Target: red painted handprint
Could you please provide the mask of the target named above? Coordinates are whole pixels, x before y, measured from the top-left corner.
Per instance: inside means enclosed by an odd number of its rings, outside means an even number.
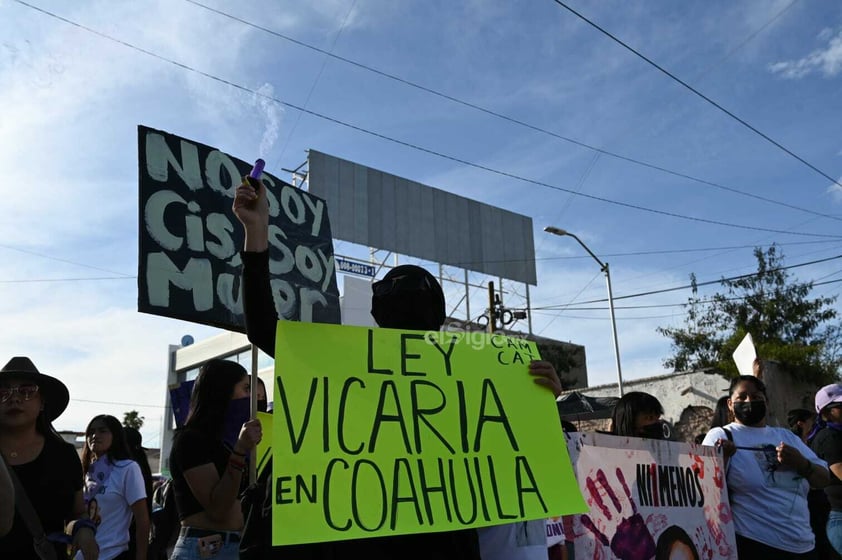
[[[609,540],[588,515],[581,515],[581,523],[593,533],[598,541],[604,546],[609,546],[615,557],[621,560],[650,560],[655,554],[655,543],[645,521],[638,511],[621,469],[617,468],[615,473],[627,499],[631,514],[627,517],[621,517],[624,509],[614,490],[610,486],[603,470],[598,468],[595,478],[587,477],[586,484],[590,496],[589,503],[596,504],[606,520],[612,521],[615,515],[606,504],[603,498],[603,494],[609,498],[620,521],[616,526],[612,538]],[[601,550],[598,545],[595,556],[599,558]],[[601,486],[602,491],[597,485]]]

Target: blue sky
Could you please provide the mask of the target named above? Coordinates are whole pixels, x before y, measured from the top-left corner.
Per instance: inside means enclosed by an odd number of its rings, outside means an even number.
[[[842,188],[710,105],[554,2],[337,0],[314,2],[201,2],[304,44],[300,45],[184,0],[122,2],[0,1],[0,163],[4,210],[0,228],[0,309],[4,322],[0,356],[29,355],[42,370],[61,378],[71,386],[72,405],[56,424],[61,429],[82,429],[92,414],[137,409],[147,417],[146,444],[157,445],[168,346],[188,333],[199,339],[218,332],[210,328],[137,313],[137,124],[143,124],[208,144],[247,160],[262,155],[275,175],[303,163],[312,148],[532,217],[535,228],[539,285],[532,289],[534,332],[586,345],[591,385],[616,379],[607,310],[539,309],[606,297],[598,267],[572,239],[547,236],[540,230],[552,224],[574,232],[611,266],[615,296],[685,285],[691,272],[702,281],[754,271],[753,246],[778,242],[791,265],[842,254]],[[570,6],[830,176],[842,176],[842,3],[794,1],[629,2],[570,0]],[[618,309],[619,338],[625,379],[661,374],[670,345],[654,328],[683,324],[681,306]],[[324,54],[307,45],[547,131],[542,132],[485,113]],[[825,282],[842,278],[839,259],[792,270],[797,278]],[[241,87],[227,85],[42,13],[32,6]],[[686,302],[687,291],[624,300],[624,305],[666,305]],[[557,136],[744,193],[740,194],[602,154]],[[698,219],[747,226],[731,227],[638,210],[565,191]],[[336,241],[336,252],[364,255],[366,250]],[[816,287],[815,295],[837,295],[840,283]],[[480,308],[484,294],[472,294],[472,309]],[[330,118],[399,142],[361,132]],[[276,97],[282,105],[250,92]]]

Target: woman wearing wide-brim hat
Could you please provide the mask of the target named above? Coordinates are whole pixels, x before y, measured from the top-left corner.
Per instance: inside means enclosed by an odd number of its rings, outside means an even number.
[[[69,396],[68,388],[56,378],[40,373],[28,357],[14,357],[0,371],[0,452],[13,477],[17,478],[56,554],[55,558],[67,558],[68,536],[74,550],[81,550],[85,560],[96,560],[98,555],[94,525],[84,517],[85,509],[82,489],[83,481],[81,462],[74,446],[67,443],[55,432],[51,424],[67,407]],[[36,552],[33,532],[24,519],[21,495],[15,495],[17,514],[10,532],[0,540],[0,557],[24,560],[40,560],[48,556],[49,551]]]

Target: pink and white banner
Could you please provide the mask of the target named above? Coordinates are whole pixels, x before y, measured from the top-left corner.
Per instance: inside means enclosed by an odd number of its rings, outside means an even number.
[[[581,491],[590,509],[589,513],[575,516],[572,524],[575,555],[576,560],[607,559],[634,560],[731,560],[737,559],[734,533],[721,459],[713,448],[684,443],[614,436],[595,433],[573,433],[567,435],[568,449]]]

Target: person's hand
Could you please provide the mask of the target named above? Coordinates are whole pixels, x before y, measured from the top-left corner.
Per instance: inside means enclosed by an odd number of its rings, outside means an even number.
[[[722,450],[724,458],[728,458],[734,455],[736,451],[736,446],[733,441],[726,439],[719,439],[714,446]]]
[[[807,460],[797,449],[782,442],[776,448],[778,462],[784,466],[796,470],[804,468]]]
[[[245,454],[251,451],[262,439],[262,428],[259,419],[253,419],[243,424],[237,441],[234,447],[234,452],[241,454]]]
[[[554,396],[558,397],[562,391],[562,385],[554,367],[550,362],[533,360],[529,365],[529,374],[535,377],[534,382],[547,388],[552,392]]]
[[[98,560],[99,552],[99,548],[96,542],[94,530],[84,527],[77,530],[72,542],[72,552],[71,557],[75,556],[77,551],[81,551],[84,560]]]
[[[266,188],[262,181],[257,180],[260,186],[257,191],[246,181],[236,188],[232,209],[234,213],[247,231],[251,229],[268,229],[269,217],[268,197],[266,195]]]

